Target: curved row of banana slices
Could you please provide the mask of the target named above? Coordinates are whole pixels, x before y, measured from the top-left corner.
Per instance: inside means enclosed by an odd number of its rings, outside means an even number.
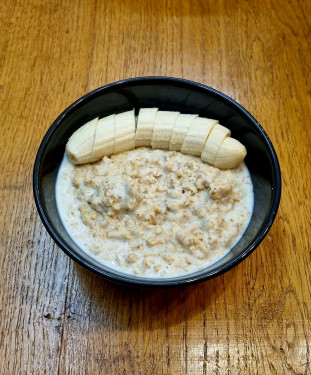
[[[156,108],[141,108],[136,122],[134,110],[115,115],[111,115],[101,119],[97,118],[92,120],[81,127],[71,136],[66,146],[66,153],[71,161],[75,164],[82,164],[96,161],[104,157],[130,150],[142,146],[174,151],[178,151],[195,156],[200,156],[202,160],[220,169],[229,169],[237,167],[246,156],[246,148],[238,141],[230,137],[231,133],[229,129],[219,124],[217,120],[199,117],[198,115],[185,114],[169,111],[160,111]]]

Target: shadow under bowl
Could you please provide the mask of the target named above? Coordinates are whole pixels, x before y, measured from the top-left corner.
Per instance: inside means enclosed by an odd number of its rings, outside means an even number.
[[[132,286],[143,287],[169,287],[184,286],[204,281],[219,275],[235,266],[252,253],[264,238],[272,225],[278,209],[281,193],[281,175],[278,160],[272,144],[262,127],[244,108],[232,99],[216,90],[198,83],[177,78],[163,77],[141,77],[119,81],[99,88],[87,94],[68,107],[53,123],[44,137],[38,151],[34,166],[33,181],[34,197],[39,214],[48,232],[60,248],[73,259],[86,268],[112,281]],[[195,273],[171,278],[154,279],[128,275],[105,266],[81,250],[67,233],[62,223],[56,206],[55,191],[56,179],[68,139],[80,126],[96,117],[104,117],[114,113],[120,113],[135,108],[136,115],[142,107],[157,107],[162,110],[178,111],[182,113],[193,114],[216,119],[231,130],[232,136],[245,145],[248,153],[245,162],[251,174],[254,192],[254,210],[249,226],[238,243],[231,249],[229,253],[216,263]]]

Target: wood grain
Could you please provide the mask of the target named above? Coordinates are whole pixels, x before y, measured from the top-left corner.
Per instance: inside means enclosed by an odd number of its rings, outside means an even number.
[[[311,147],[311,2],[295,0],[236,1],[232,0],[206,1],[160,0],[156,1],[42,0],[2,0],[0,11],[0,117],[1,125],[0,148],[0,273],[0,374],[306,374],[310,374],[311,316],[311,246],[310,242],[311,214],[311,160],[309,151]],[[112,81],[142,75],[162,75],[182,77],[204,83],[226,93],[247,108],[259,121],[268,133],[276,149],[281,165],[283,180],[282,200],[277,218],[267,237],[255,252],[238,266],[217,279],[190,288],[156,291],[128,289],[107,282],[74,264],[49,238],[37,214],[32,197],[32,169],[37,149],[43,136],[57,115],[76,99],[89,91]]]

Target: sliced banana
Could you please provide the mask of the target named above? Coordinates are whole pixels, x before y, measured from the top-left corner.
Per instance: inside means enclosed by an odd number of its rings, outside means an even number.
[[[136,124],[135,119],[134,108],[133,110],[125,112],[115,115],[115,142],[114,149],[113,153],[116,154],[136,148],[135,147],[135,130]]]
[[[184,141],[184,139],[190,127],[193,122],[198,116],[199,115],[184,114],[180,114],[177,118],[176,122],[175,123],[170,141],[169,151],[180,151]]]
[[[179,116],[179,112],[165,111],[158,111],[156,115],[154,125],[151,145],[153,149],[163,149],[169,150],[170,141],[175,123],[178,116]]]
[[[66,146],[66,153],[68,157],[73,164],[81,164],[88,163],[94,161],[92,157],[92,153],[97,123],[99,118],[95,118],[82,126],[75,132],[73,134],[69,139]]]
[[[114,114],[101,119],[100,119],[97,124],[93,149],[92,154],[92,158],[97,160],[105,156],[113,155],[115,143],[115,116]]]
[[[225,138],[230,136],[231,135],[231,131],[227,128],[219,124],[216,124],[211,131],[205,143],[201,156],[201,160],[212,165],[214,165],[218,151]]]
[[[153,131],[155,118],[158,111],[158,108],[141,108],[139,112],[137,124],[137,126],[135,138],[135,147],[150,147],[151,145]]]
[[[217,120],[198,117],[193,121],[185,137],[181,150],[182,153],[191,155],[196,156],[201,156],[202,151],[206,140],[209,134],[213,128],[218,122]]]
[[[66,154],[73,164],[82,164],[97,161],[104,156],[108,156],[126,151],[142,146],[150,146],[154,149],[168,149],[172,151],[178,151],[195,156],[201,156],[202,161],[206,162],[220,169],[229,169],[237,167],[246,156],[246,148],[238,141],[230,137],[230,130],[219,124],[217,120],[198,117],[198,115],[181,114],[178,112],[160,111],[156,108],[143,108],[139,111],[137,130],[135,135],[136,126],[134,109],[120,114],[108,116],[100,120],[96,118],[83,125],[69,139],[66,146]]]
[[[245,146],[235,139],[230,137],[225,138],[218,151],[214,165],[216,168],[223,169],[229,169],[236,168],[244,159],[247,153]]]

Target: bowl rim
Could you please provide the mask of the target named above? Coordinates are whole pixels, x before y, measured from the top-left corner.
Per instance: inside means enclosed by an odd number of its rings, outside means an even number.
[[[36,206],[40,217],[46,229],[56,244],[72,259],[87,269],[113,282],[134,287],[140,287],[157,288],[186,286],[196,284],[211,279],[228,271],[240,263],[256,249],[270,230],[276,216],[280,202],[282,186],[280,165],[274,148],[270,139],[264,129],[254,117],[240,104],[225,94],[213,88],[200,83],[182,78],[163,76],[143,76],[119,80],[94,89],[76,100],[61,113],[52,124],[47,131],[41,142],[36,155],[33,171],[33,192]],[[151,84],[157,82],[178,83],[199,88],[221,98],[224,101],[237,109],[247,117],[263,138],[269,154],[272,160],[274,188],[273,186],[272,202],[269,213],[260,230],[253,241],[236,257],[224,265],[214,270],[198,275],[191,275],[179,276],[179,279],[170,278],[156,279],[141,278],[133,279],[128,278],[124,275],[111,273],[87,262],[61,240],[56,231],[52,228],[41,203],[40,192],[39,172],[41,165],[42,156],[46,147],[54,132],[60,125],[63,119],[76,109],[79,105],[86,102],[94,96],[111,88],[138,82]]]

